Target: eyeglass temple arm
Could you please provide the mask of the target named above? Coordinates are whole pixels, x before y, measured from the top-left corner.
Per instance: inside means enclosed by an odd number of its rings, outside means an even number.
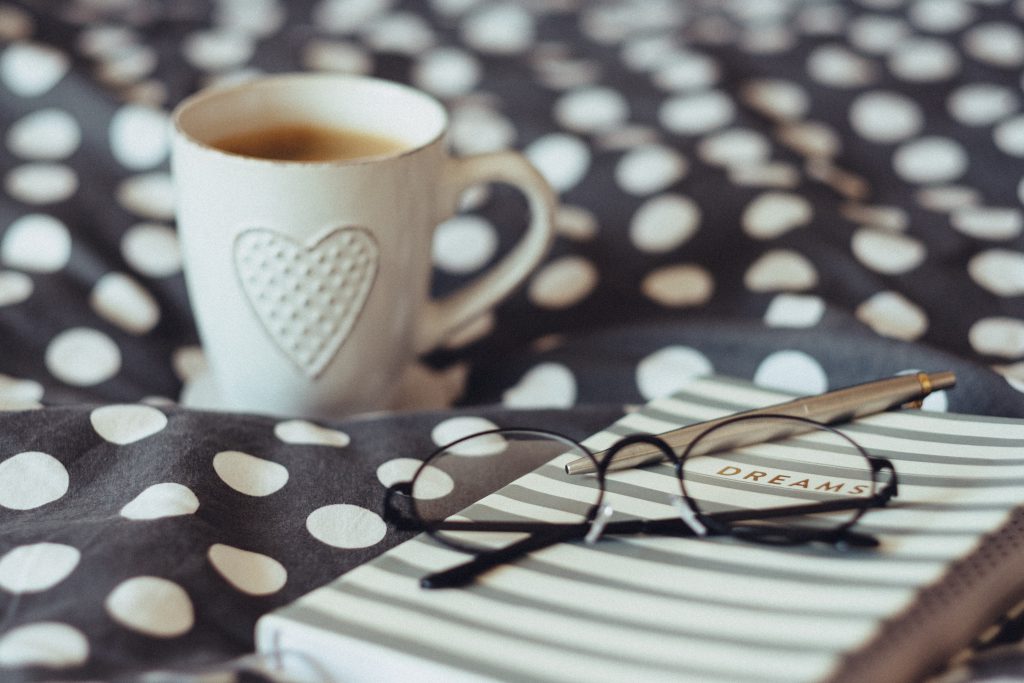
[[[567,527],[553,532],[533,534],[517,542],[503,548],[479,554],[469,561],[451,568],[424,576],[420,582],[421,587],[427,589],[462,587],[468,585],[488,570],[519,558],[527,553],[553,545],[579,533],[579,527]]]

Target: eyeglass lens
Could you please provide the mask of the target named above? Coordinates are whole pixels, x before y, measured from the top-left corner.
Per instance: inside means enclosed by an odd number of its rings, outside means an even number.
[[[412,482],[411,493],[413,511],[435,537],[449,545],[473,551],[503,547],[523,537],[523,533],[436,530],[436,524],[454,514],[478,522],[509,521],[583,523],[600,497],[600,488],[593,477],[574,478],[572,487],[552,486],[555,481],[566,481],[563,462],[591,456],[572,441],[550,433],[525,430],[503,430],[484,433],[461,440],[437,451],[428,459]],[[522,476],[528,477],[527,485],[508,484]],[[481,492],[498,491],[490,497],[482,497]]]
[[[829,427],[783,416],[747,417],[724,423],[706,432],[689,446],[689,453],[680,464],[682,490],[700,513],[713,513],[736,510],[779,511],[779,516],[757,521],[737,521],[726,523],[741,535],[762,534],[771,537],[773,527],[802,528],[817,530],[841,528],[853,523],[863,513],[876,492],[875,476],[869,455],[846,435]],[[783,432],[797,426],[806,433],[783,440],[736,448],[729,447],[752,429],[763,430],[766,434]],[[807,504],[839,502],[849,504],[852,509],[807,515]],[[800,515],[784,514],[784,508],[803,508]]]

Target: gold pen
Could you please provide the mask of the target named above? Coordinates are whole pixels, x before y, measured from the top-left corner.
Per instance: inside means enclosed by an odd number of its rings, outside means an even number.
[[[780,415],[804,417],[826,424],[834,424],[881,412],[911,402],[919,402],[930,393],[954,386],[956,379],[954,373],[945,371],[928,374],[923,372],[874,381],[814,396],[805,397],[775,405],[743,412],[673,430],[659,435],[676,453],[680,453],[697,437],[720,422],[741,415]],[[728,447],[738,447],[762,443],[790,436],[814,428],[802,425],[776,426],[771,430],[753,428],[738,439],[735,433],[730,434]],[[665,458],[660,450],[634,447],[617,453],[607,471],[626,469],[660,461]],[[595,469],[590,458],[580,458],[567,464],[564,468],[569,475],[592,473]],[[701,454],[716,451],[713,435],[709,435],[707,448],[700,447]],[[607,451],[595,454],[595,461],[601,462]]]

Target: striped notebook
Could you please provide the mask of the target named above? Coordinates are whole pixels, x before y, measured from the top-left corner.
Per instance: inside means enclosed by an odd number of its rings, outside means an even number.
[[[327,672],[326,680],[549,681],[727,681],[912,680],[937,669],[1024,594],[1024,514],[1017,510],[1024,481],[1024,421],[898,410],[870,417],[843,428],[864,447],[893,461],[900,475],[899,507],[869,513],[857,527],[881,537],[881,550],[847,553],[761,546],[727,539],[699,540],[647,537],[606,538],[593,545],[564,542],[492,572],[467,589],[421,590],[418,578],[468,558],[425,537],[417,537],[258,621],[257,648],[263,652],[305,652]],[[683,425],[793,398],[732,380],[711,378],[697,381],[673,397],[656,400],[587,440],[586,446],[599,451],[627,432],[663,432]],[[557,517],[558,510],[543,502],[575,495],[558,459],[480,502],[534,518]],[[671,467],[661,466],[609,474],[609,500],[619,512],[665,516],[672,509],[647,493],[670,489]]]

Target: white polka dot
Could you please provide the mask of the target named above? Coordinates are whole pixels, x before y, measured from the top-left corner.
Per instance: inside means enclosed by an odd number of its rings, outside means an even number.
[[[979,320],[971,326],[968,336],[971,345],[978,354],[996,356],[1011,359],[1017,359],[1024,355],[1024,320],[1007,317],[990,317]]]
[[[341,447],[347,446],[351,440],[348,434],[339,430],[326,428],[304,420],[295,419],[277,423],[274,428],[274,433],[277,438],[286,443],[295,444]]]
[[[236,491],[247,495],[261,497],[275,493],[289,481],[289,471],[280,464],[239,451],[230,450],[218,452],[213,459],[213,467],[222,481]]]
[[[1007,88],[993,84],[975,83],[960,87],[949,96],[947,105],[953,117],[966,126],[984,126],[991,125],[1013,113],[1018,109],[1019,99],[1015,93]]]
[[[425,19],[413,12],[394,12],[380,16],[370,23],[363,31],[363,41],[377,53],[388,52],[414,56],[432,48],[438,41],[431,26]]]
[[[281,563],[266,555],[218,543],[210,546],[207,553],[208,560],[221,576],[236,589],[249,595],[263,596],[272,594],[281,590],[287,581],[287,571]]]
[[[457,48],[451,47],[443,47],[428,52],[422,56],[413,67],[411,76],[413,84],[440,97],[447,98],[467,94],[477,86],[482,74],[482,68],[475,56]]]
[[[762,386],[804,395],[811,395],[823,393],[828,390],[828,380],[825,372],[817,360],[804,352],[795,350],[783,350],[771,354],[761,362],[755,372],[753,380],[755,384]]]
[[[185,346],[175,350],[172,356],[172,366],[177,377],[183,382],[187,383],[195,380],[207,371],[208,365],[201,347],[197,346]]]
[[[373,58],[363,47],[350,42],[319,39],[312,39],[305,45],[303,55],[303,64],[310,70],[359,74],[368,74],[373,68]]]
[[[516,409],[543,408],[570,408],[575,404],[577,393],[576,381],[571,369],[559,363],[547,362],[538,365],[528,371],[516,384],[503,393],[502,402],[505,407]]]
[[[44,389],[40,383],[34,380],[28,379],[21,379],[0,373],[0,401],[21,402],[34,402],[38,401],[43,397]]]
[[[864,52],[871,54],[885,54],[891,51],[905,38],[909,31],[907,24],[903,20],[896,17],[876,14],[863,14],[849,20],[847,35],[851,45]]]
[[[362,507],[349,504],[335,504],[321,507],[311,513],[306,519],[306,528],[313,537],[322,542],[333,547],[352,549],[372,546],[380,542],[386,534],[386,525],[379,515]]]
[[[43,214],[27,214],[17,219],[9,225],[0,244],[0,257],[6,265],[23,270],[34,272],[54,272],[66,266],[71,252],[71,239],[69,230],[62,222],[51,216]]]
[[[180,636],[190,631],[194,624],[194,611],[192,601],[182,587],[168,579],[152,576],[139,576],[121,582],[107,597],[104,604],[107,613],[117,622],[126,628],[155,638],[171,638]]]
[[[171,228],[162,224],[144,222],[134,225],[125,232],[121,242],[121,253],[127,263],[139,273],[152,277],[166,277],[180,272],[182,263],[179,243],[176,232]]]
[[[6,145],[9,151],[16,155],[27,159],[40,160],[57,160],[66,158],[77,150],[81,142],[81,130],[75,118],[62,109],[52,108],[44,108],[32,112],[12,124],[6,134]]]
[[[773,191],[764,193],[755,198],[744,210],[741,220],[745,232],[751,237],[764,240],[776,238],[795,228],[806,225],[811,221],[813,214],[812,207],[806,199],[798,195]]]
[[[454,216],[441,223],[435,231],[432,247],[432,257],[434,265],[448,272],[458,274],[469,274],[482,268],[493,258],[498,246],[498,235],[493,225],[485,218],[474,215]]]
[[[686,387],[693,378],[712,374],[714,370],[710,361],[702,354],[693,348],[682,346],[668,346],[648,355],[639,362],[636,371],[636,380],[638,389],[644,398],[648,400],[671,394]]]
[[[814,287],[818,280],[817,271],[808,259],[795,251],[780,249],[767,252],[749,267],[744,276],[744,282],[747,288],[755,292],[790,291],[799,291]]]
[[[26,275],[12,271],[0,271],[0,307],[18,304],[28,299],[31,295],[34,289],[33,281]]]
[[[434,427],[431,433],[432,442],[439,447],[445,446],[453,442],[474,434],[495,430],[499,427],[488,419],[472,416],[458,416],[446,419]],[[461,444],[452,450],[453,454],[468,456],[486,456],[495,454],[504,450],[506,446],[505,440],[498,435],[494,435],[493,439],[478,439],[466,444]]]
[[[590,167],[591,156],[588,147],[578,138],[569,134],[551,133],[535,140],[525,148],[524,153],[527,157],[557,192],[565,192],[579,184]]]
[[[170,176],[164,172],[151,172],[130,177],[123,181],[116,189],[116,197],[119,204],[126,209],[145,218],[159,220],[171,220],[174,216],[174,191]]]
[[[149,486],[128,503],[122,507],[119,514],[123,517],[132,520],[147,520],[194,514],[199,506],[199,500],[190,488],[180,484],[171,482],[164,482]]]
[[[618,127],[625,121],[629,114],[629,107],[623,96],[617,91],[607,87],[587,86],[570,91],[557,99],[554,106],[554,118],[562,127],[576,132],[595,133]]]
[[[781,142],[801,155],[810,159],[825,159],[833,157],[838,154],[841,145],[838,134],[826,124],[813,121],[803,121],[796,123],[789,123],[781,125],[776,133],[778,138]]]
[[[37,205],[57,203],[65,200],[72,196],[78,188],[78,177],[73,169],[62,164],[43,162],[33,162],[18,166],[9,171],[5,178],[5,190],[14,198],[27,204]]]
[[[964,207],[954,211],[950,218],[951,225],[960,232],[974,238],[989,240],[1010,240],[1019,236],[1024,228],[1024,217],[1020,209],[995,207]]]
[[[701,216],[698,204],[688,197],[674,194],[663,194],[648,200],[638,208],[631,219],[630,228],[630,239],[637,249],[650,253],[664,253],[674,250],[689,240],[699,228]]]
[[[764,316],[765,324],[771,327],[802,328],[813,327],[819,323],[826,309],[825,302],[818,296],[783,293],[775,296],[770,303]]]
[[[994,140],[998,148],[1005,153],[1013,156],[1024,157],[1024,114],[1008,120],[1000,124],[994,129],[993,134]]]
[[[431,465],[427,465],[417,479],[417,487],[413,493],[416,498],[426,500],[431,500],[444,497],[454,490],[454,482],[448,474],[440,469]],[[380,465],[376,471],[376,476],[382,485],[389,487],[396,483],[411,481],[423,462],[412,458],[395,458]]]
[[[562,257],[547,264],[536,273],[529,284],[528,296],[535,305],[550,309],[563,309],[577,304],[590,294],[597,285],[598,275],[596,268],[590,261],[580,256],[571,255]]]
[[[921,206],[930,210],[942,213],[974,207],[980,200],[980,194],[977,189],[971,187],[954,185],[926,187],[918,191],[915,196],[917,201]]]
[[[678,91],[704,88],[712,86],[718,81],[720,73],[719,65],[711,58],[705,55],[689,52],[677,52],[651,75],[651,80],[657,87],[671,91]]]
[[[216,25],[229,26],[234,29],[258,37],[268,37],[280,30],[285,22],[287,13],[283,3],[279,3],[278,0],[258,0],[247,2],[233,2],[229,1],[214,4],[213,21]]]
[[[659,120],[668,131],[682,135],[696,135],[720,128],[730,123],[735,115],[735,105],[728,95],[720,91],[709,90],[692,93],[686,93],[674,96],[664,102],[658,112]]]
[[[953,181],[963,175],[968,165],[968,157],[963,147],[956,140],[935,136],[927,136],[905,143],[895,150],[893,164],[897,173],[906,181],[914,183],[935,183]]]
[[[741,96],[747,104],[766,116],[778,120],[794,120],[802,118],[806,113],[810,105],[809,97],[805,90],[798,84],[782,80],[767,79],[748,82],[741,87]]]
[[[992,22],[975,26],[964,35],[963,44],[968,53],[977,60],[999,67],[1010,68],[1020,67],[1024,62],[1024,33],[1019,26],[1004,22]]]
[[[758,164],[767,161],[771,152],[771,143],[760,133],[746,129],[731,129],[705,137],[698,146],[698,152],[704,161],[711,164],[729,167],[741,165]]]
[[[0,588],[14,594],[41,592],[53,587],[68,577],[78,564],[82,554],[75,548],[64,544],[43,542],[26,545],[17,546],[0,557]]]
[[[68,384],[79,386],[92,386],[110,379],[121,369],[121,356],[119,348],[106,334],[90,328],[76,327],[64,331],[55,336],[47,347],[45,357],[46,366],[55,377]]]
[[[169,151],[169,126],[167,113],[154,108],[132,104],[121,107],[112,117],[109,129],[109,139],[112,153],[119,163],[132,170],[140,170],[153,167],[164,161]]]
[[[930,38],[910,38],[897,44],[889,59],[889,68],[898,77],[910,82],[932,82],[948,79],[960,70],[960,60],[956,50],[944,41]]]
[[[864,86],[876,79],[875,65],[869,60],[840,45],[829,44],[814,48],[807,59],[807,69],[810,76],[819,83],[838,88],[851,88]]]
[[[157,51],[152,46],[137,44],[126,46],[118,51],[100,55],[95,71],[98,80],[110,87],[119,88],[126,88],[137,83],[152,73],[158,64],[159,57]]]
[[[672,307],[686,307],[703,305],[709,301],[714,291],[714,280],[706,268],[691,264],[667,265],[648,274],[641,283],[641,290],[648,298],[662,305]]]
[[[359,29],[388,9],[391,4],[391,0],[323,0],[314,6],[312,13],[313,22],[325,30],[335,33],[350,33]]]
[[[947,33],[956,31],[971,23],[975,15],[975,10],[960,0],[917,0],[909,9],[909,18],[916,27],[926,31],[938,33]]]
[[[556,210],[555,221],[558,234],[574,241],[588,241],[594,238],[599,229],[596,217],[588,210],[582,207],[562,204]]]
[[[56,622],[36,622],[15,627],[6,632],[0,639],[0,667],[43,667],[53,669],[78,667],[86,663],[89,656],[89,647],[87,638],[81,631],[67,624]]]
[[[10,42],[24,39],[31,35],[34,29],[35,23],[31,16],[23,10],[13,5],[0,5],[0,39]]]
[[[111,272],[101,277],[92,290],[89,301],[92,308],[98,315],[131,334],[141,335],[151,331],[160,320],[160,309],[154,297],[134,279],[122,273]]]
[[[59,499],[67,492],[69,484],[69,475],[64,466],[54,457],[46,453],[35,451],[26,451],[14,455],[0,462],[0,505],[10,509],[23,510],[34,509]]]
[[[1022,177],[1020,182],[1019,182],[1017,190],[1018,194],[1018,198],[1019,198],[1022,204],[1024,204],[1024,177]]]
[[[638,147],[630,150],[619,161],[615,170],[616,181],[623,190],[634,195],[646,195],[663,190],[683,177],[689,168],[684,157],[671,148],[653,144]]]
[[[874,295],[858,306],[855,312],[856,317],[880,335],[908,341],[916,340],[927,330],[928,322],[925,312],[919,307],[897,292],[883,291]]]
[[[923,262],[926,252],[924,245],[915,238],[881,229],[867,227],[858,229],[853,235],[851,244],[854,255],[861,263],[877,272],[889,275],[893,275],[905,273],[915,268]]]
[[[526,9],[512,3],[497,3],[471,12],[463,21],[461,27],[461,35],[466,44],[482,53],[509,55],[526,51],[533,43],[536,31],[533,18]]]
[[[492,109],[481,106],[462,106],[454,108],[452,114],[450,132],[452,148],[461,155],[470,155],[505,149],[512,146],[516,138],[516,130],[509,120]],[[559,164],[556,158],[548,158],[547,162],[549,166],[549,172],[556,172],[551,168]],[[589,162],[588,151],[584,148],[583,173]],[[577,146],[572,153],[578,155],[579,151]],[[549,157],[557,156],[557,153],[549,153]]]
[[[1003,249],[990,249],[974,256],[968,263],[968,272],[974,281],[988,290],[1000,296],[1009,297],[1024,295],[1024,253]]]
[[[188,35],[182,43],[182,51],[186,59],[195,67],[208,71],[221,71],[242,66],[250,59],[254,51],[254,44],[250,37],[240,32],[227,30],[201,30]]]
[[[10,44],[0,55],[0,80],[14,94],[23,97],[37,97],[49,91],[66,75],[70,65],[68,57],[63,51],[50,46],[29,42]]]
[[[153,435],[164,429],[168,422],[166,415],[155,407],[133,404],[103,406],[95,409],[90,414],[90,422],[97,433],[108,442],[120,445],[130,444]]]
[[[841,214],[849,221],[884,229],[894,232],[906,231],[909,219],[906,210],[900,207],[885,205],[873,205],[850,202],[840,207]]]
[[[858,96],[851,106],[849,114],[851,126],[862,137],[873,142],[890,143],[906,139],[917,134],[923,125],[924,117],[916,102],[902,94],[885,91],[872,91]]]

